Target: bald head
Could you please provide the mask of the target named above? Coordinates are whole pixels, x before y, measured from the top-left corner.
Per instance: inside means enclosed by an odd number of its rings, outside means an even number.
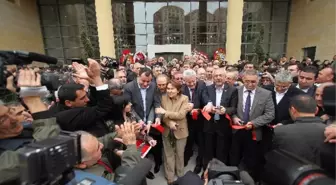
[[[202,81],[206,80],[206,72],[204,68],[199,68],[197,71],[197,78],[200,80],[204,80]]]
[[[161,93],[165,93],[166,91],[168,81],[168,77],[166,75],[162,74],[158,76],[157,75],[156,81],[157,87],[160,91]]]
[[[331,67],[327,67],[319,71],[318,77],[316,81],[318,83],[334,82],[334,78],[335,78],[333,70]]]

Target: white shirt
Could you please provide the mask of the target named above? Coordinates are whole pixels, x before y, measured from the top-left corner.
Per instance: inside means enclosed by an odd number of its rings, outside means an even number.
[[[243,111],[245,108],[245,103],[249,93],[248,92],[246,88],[244,86],[243,91]],[[250,111],[253,104],[254,98],[256,90],[257,89],[255,89],[251,91],[250,96],[251,98]]]
[[[146,88],[141,88],[140,84],[139,86],[140,90],[143,103],[144,111],[144,116],[143,121],[146,122],[146,93],[148,92],[146,92],[149,86]]]
[[[305,89],[301,89],[299,86],[299,85],[298,83],[296,87],[306,93],[308,92],[309,88]]]
[[[276,97],[276,103],[279,104],[279,103],[287,92],[288,90],[288,89],[283,93],[278,93],[275,89]]]
[[[223,93],[224,85],[221,87],[216,87],[216,107],[222,106],[220,105],[221,101],[221,98]]]

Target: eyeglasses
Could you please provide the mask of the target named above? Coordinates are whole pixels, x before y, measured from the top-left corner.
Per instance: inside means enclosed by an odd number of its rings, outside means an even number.
[[[275,84],[275,87],[283,89],[288,89],[289,87],[289,85],[283,86],[285,85],[279,85]]]
[[[254,84],[258,82],[256,81],[250,80],[252,81],[248,80],[245,80],[244,83],[249,84]]]

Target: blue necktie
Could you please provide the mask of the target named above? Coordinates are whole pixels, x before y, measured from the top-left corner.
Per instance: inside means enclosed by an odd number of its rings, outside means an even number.
[[[220,115],[219,114],[215,114],[214,117],[215,122],[216,121],[220,120]],[[219,92],[223,90],[220,88],[216,88],[217,89],[215,90]],[[217,93],[218,92],[216,92],[216,93]]]
[[[251,92],[252,91],[248,90],[248,95],[246,99],[244,110],[244,112],[243,119],[245,125],[249,120],[249,116],[251,103]]]
[[[215,122],[216,121],[220,120],[220,115],[219,114],[215,114],[214,117]]]

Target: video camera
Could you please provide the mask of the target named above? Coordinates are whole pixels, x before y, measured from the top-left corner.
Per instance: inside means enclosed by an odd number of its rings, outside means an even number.
[[[270,185],[304,185],[302,184],[309,185],[331,185],[335,184],[335,180],[332,179],[327,176],[326,172],[316,165],[309,162],[294,155],[289,152],[282,150],[274,150],[266,154],[265,159],[266,157],[266,164],[263,171],[262,176],[262,180],[265,184]]]
[[[335,93],[336,86],[334,85],[332,86],[326,87],[324,88],[322,97],[323,101],[323,107],[327,115],[329,115],[330,118],[331,116],[331,121],[333,121],[335,120],[336,104],[336,100]]]
[[[203,178],[208,181],[207,185],[244,185],[245,183],[249,184],[254,183],[252,179],[248,174],[248,173],[243,174],[245,173],[240,172],[238,168],[233,166],[227,166],[222,162],[217,159],[213,159],[209,162],[207,170],[208,171],[207,175]],[[203,185],[205,184],[203,180],[196,174],[190,171],[188,171],[184,176],[179,178],[172,184],[177,185],[187,185],[191,184],[196,185]]]
[[[8,65],[15,65],[22,66],[31,64],[34,61],[41,62],[49,64],[54,64],[58,63],[56,58],[36,53],[31,52],[19,51],[1,51],[0,49],[0,87],[4,87],[6,85],[6,81],[7,77],[11,74],[5,70],[5,66]],[[41,84],[44,85],[46,84]]]
[[[82,162],[81,149],[81,135],[77,133],[61,131],[60,135],[52,138],[26,145],[19,153],[20,171],[20,184],[27,185],[68,185],[72,184],[109,185],[116,185],[116,184],[100,176],[84,172],[80,170],[75,170],[74,167]],[[118,185],[140,185],[145,181],[146,175],[150,170],[152,166],[152,162],[148,159],[141,159],[136,166],[126,173],[126,177],[122,178],[118,183]]]
[[[60,135],[56,137],[50,138],[39,142],[31,143],[25,146],[20,152],[19,156],[20,166],[21,184],[27,184],[25,185],[36,184],[66,184],[74,178],[74,174],[73,167],[81,162],[81,155],[80,134],[75,133],[71,132],[62,131]]]
[[[227,166],[222,162],[216,159],[211,160],[208,167],[208,185],[244,185],[244,184],[241,180],[240,173],[237,167],[233,166]]]
[[[114,69],[118,69],[119,65],[118,61],[116,59],[106,56],[102,56],[101,59],[102,62],[105,58],[106,62],[106,64],[102,66],[105,67]]]

